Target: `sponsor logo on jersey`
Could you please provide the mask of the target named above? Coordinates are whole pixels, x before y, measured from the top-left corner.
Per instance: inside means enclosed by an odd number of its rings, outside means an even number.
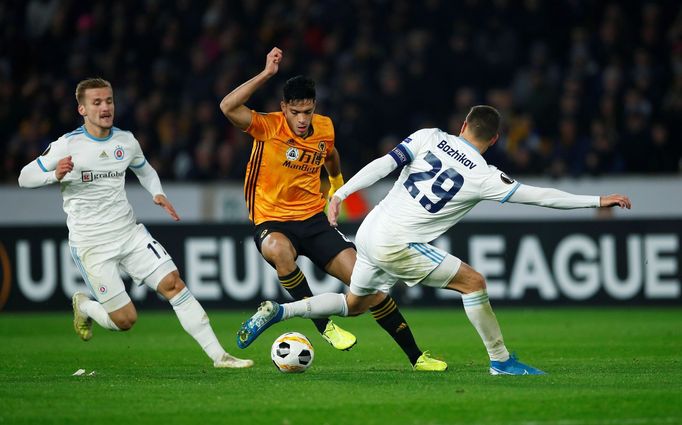
[[[299,156],[299,151],[298,149],[294,147],[291,147],[287,149],[286,154],[286,158],[288,161],[292,161],[296,160]]]
[[[516,181],[515,180],[506,175],[504,172],[501,172],[500,177],[503,182],[507,184],[512,184]]]
[[[115,147],[114,154],[115,159],[120,160],[121,160],[124,158],[125,154],[123,147],[119,145]]]
[[[125,171],[96,171],[89,170],[81,172],[81,178],[82,182],[91,182],[99,179],[106,178],[121,178],[125,176]]]
[[[287,148],[286,155],[285,153],[286,158],[281,166],[306,172],[315,172],[318,170],[324,159],[323,152],[315,151],[302,150],[294,147]]]
[[[98,290],[100,294],[106,294],[108,290],[109,289],[105,286],[103,285],[99,287]]]
[[[107,151],[102,151],[100,155],[99,156],[100,159],[108,159],[109,157],[107,153],[105,152]]]
[[[460,153],[457,149],[452,148],[444,139],[436,146],[439,148],[447,155],[450,156],[467,167],[473,170],[477,166],[474,162],[467,158],[463,152]]]
[[[326,142],[324,141],[320,141],[318,145],[319,150],[323,152],[325,151],[326,147]]]
[[[316,167],[306,164],[298,164],[294,163],[291,161],[286,161],[281,165],[288,168],[297,170],[305,172],[316,172],[319,168],[320,167]]]
[[[401,142],[408,144],[406,143],[410,143],[412,140],[412,139],[408,137],[402,140],[404,141]]]

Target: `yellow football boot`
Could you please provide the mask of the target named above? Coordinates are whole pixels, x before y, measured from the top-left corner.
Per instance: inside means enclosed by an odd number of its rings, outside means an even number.
[[[428,351],[425,351],[417,360],[413,367],[414,371],[431,371],[438,372],[447,370],[448,366],[446,362],[433,358]]]
[[[352,349],[357,342],[357,338],[352,334],[336,325],[330,320],[329,320],[325,329],[321,336],[336,349],[346,351]]]

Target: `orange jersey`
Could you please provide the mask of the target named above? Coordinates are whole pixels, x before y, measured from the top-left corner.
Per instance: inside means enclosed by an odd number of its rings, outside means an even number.
[[[320,172],[327,156],[334,148],[334,131],[331,118],[314,113],[311,123],[312,133],[304,139],[295,135],[290,129],[282,112],[262,114],[252,111],[252,122],[245,131],[254,137],[254,143],[251,155],[246,171],[244,190],[250,220],[256,225],[266,221],[302,221],[324,210],[326,201],[321,192]]]

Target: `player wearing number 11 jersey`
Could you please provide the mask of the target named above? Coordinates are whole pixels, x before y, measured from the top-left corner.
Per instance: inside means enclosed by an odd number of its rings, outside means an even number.
[[[484,277],[458,258],[430,244],[455,224],[481,200],[530,204],[560,209],[619,206],[630,209],[630,200],[623,195],[595,196],[579,196],[553,189],[539,188],[520,184],[486,162],[482,154],[498,140],[500,117],[496,109],[484,105],[472,107],[458,137],[436,129],[424,129],[416,132],[402,142],[388,154],[369,163],[336,192],[329,205],[328,216],[330,223],[335,226],[340,204],[351,193],[369,186],[402,165],[402,172],[390,192],[367,216],[356,234],[357,260],[351,276],[350,291],[344,299],[325,294],[301,301],[280,305],[270,301],[264,302],[258,312],[242,326],[242,331],[254,338],[272,323],[292,317],[325,317],[329,315],[353,316],[363,313],[376,295],[386,292],[400,279],[410,286],[418,284],[461,292],[465,313],[480,336],[488,352],[491,374],[525,375],[545,373],[515,359],[506,348],[499,325],[490,305]]]
[[[113,127],[114,111],[113,89],[108,81],[97,78],[81,81],[75,90],[79,113],[84,119],[84,125],[53,142],[41,156],[24,167],[19,177],[19,186],[31,188],[59,182],[69,230],[69,243],[73,258],[95,300],[78,291],[73,295],[74,327],[80,338],[86,341],[92,337],[93,320],[106,329],[123,332],[133,326],[137,318],[137,313],[120,276],[120,270],[128,273],[137,284],[144,283],[169,301],[183,327],[198,343],[218,368],[242,368],[252,366],[253,362],[236,358],[226,353],[214,334],[205,311],[185,286],[172,259],[164,249],[135,218],[124,189],[126,171],[129,167],[136,175],[143,186],[152,196],[155,203],[163,207],[174,220],[178,221],[179,217],[164,193],[157,173],[146,160],[138,142],[132,134]]]

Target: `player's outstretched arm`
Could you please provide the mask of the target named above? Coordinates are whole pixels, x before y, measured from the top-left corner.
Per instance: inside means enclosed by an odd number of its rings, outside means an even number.
[[[561,209],[590,208],[619,206],[623,208],[631,209],[631,204],[630,199],[624,195],[616,194],[604,196],[578,195],[551,188],[545,188],[519,184],[517,188],[508,200],[508,202],[534,205],[552,208]]]
[[[267,54],[264,70],[232,91],[224,97],[220,103],[220,109],[233,125],[243,130],[249,127],[251,123],[251,110],[244,105],[255,91],[270,78],[278,72],[279,64],[284,56],[281,49],[275,47]]]
[[[43,186],[61,181],[65,176],[68,173],[73,170],[74,165],[71,156],[67,156],[58,161],[54,170],[46,170],[35,160],[23,167],[20,173],[18,180],[19,186],[23,188],[33,188]]]
[[[627,196],[619,194],[612,194],[610,195],[600,196],[600,207],[611,207],[618,206],[621,208],[631,209],[631,200]]]

